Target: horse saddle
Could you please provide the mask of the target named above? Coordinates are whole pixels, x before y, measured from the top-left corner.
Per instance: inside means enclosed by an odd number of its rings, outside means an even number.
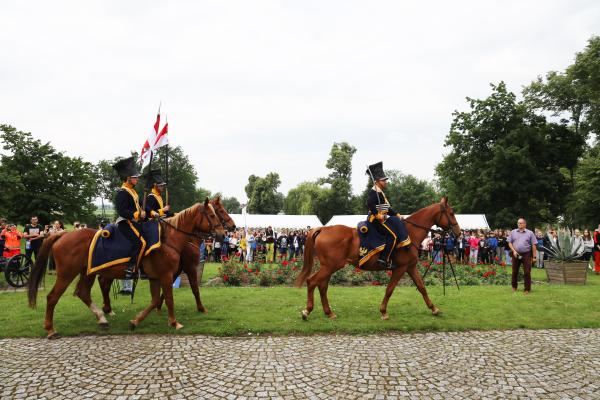
[[[87,272],[88,275],[97,271],[117,265],[125,264],[131,261],[132,245],[122,232],[120,232],[116,224],[109,224],[103,229],[97,231],[90,245],[89,252]],[[139,232],[134,225],[129,225],[136,235],[140,235],[141,247],[136,261],[138,265],[142,257],[147,255],[161,246],[161,228],[158,220],[151,220],[138,225],[141,227]]]
[[[359,269],[374,256],[384,251],[385,259],[390,263],[391,253],[397,248],[408,246],[411,242],[403,220],[395,216],[386,219],[383,224],[376,222],[362,221],[357,225],[357,229],[360,243],[359,252]]]

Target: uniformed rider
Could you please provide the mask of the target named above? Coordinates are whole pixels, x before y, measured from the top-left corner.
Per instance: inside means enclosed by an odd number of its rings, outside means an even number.
[[[167,184],[163,178],[160,169],[151,170],[150,172],[148,183],[152,186],[151,191],[146,198],[146,206],[145,210],[147,215],[152,218],[159,217],[169,217],[174,215],[170,210],[170,205],[165,205],[162,195],[166,188]]]
[[[131,259],[125,272],[127,279],[131,279],[136,271],[137,261],[142,244],[140,239],[141,231],[140,223],[146,218],[146,213],[140,205],[138,194],[135,187],[141,174],[137,168],[134,158],[130,157],[117,162],[113,167],[124,182],[117,192],[115,202],[115,206],[118,216],[116,223],[119,230],[130,242],[132,246]]]
[[[394,249],[410,245],[410,238],[404,225],[401,215],[392,208],[384,192],[388,184],[388,178],[384,172],[382,162],[377,163],[369,166],[366,172],[373,180],[374,184],[368,194],[367,202],[369,222],[374,223],[378,231],[392,237],[393,241],[381,252],[378,261],[384,267],[389,268],[391,255]]]

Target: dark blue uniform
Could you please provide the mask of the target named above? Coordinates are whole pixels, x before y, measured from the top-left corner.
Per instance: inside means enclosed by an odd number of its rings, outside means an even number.
[[[141,209],[139,202],[139,198],[135,189],[125,183],[117,192],[115,203],[116,210],[119,217],[117,220],[117,227],[128,239],[132,245],[131,262],[136,264],[142,243],[140,239],[140,225],[139,227]]]

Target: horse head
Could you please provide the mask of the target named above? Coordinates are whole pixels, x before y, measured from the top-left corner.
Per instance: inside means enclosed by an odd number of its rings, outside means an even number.
[[[457,221],[453,210],[448,201],[448,196],[443,196],[439,204],[439,210],[436,217],[435,225],[445,230],[451,230],[457,238],[461,234],[461,230],[459,225]]]
[[[222,240],[225,234],[225,230],[213,206],[209,201],[208,196],[198,209],[199,211],[198,215],[195,221],[195,228],[198,230],[209,233],[214,233],[217,240]]]
[[[217,196],[216,198],[210,201],[210,203],[213,207],[220,221],[225,229],[229,231],[235,231],[236,227],[235,223],[228,213],[221,201],[220,196]]]

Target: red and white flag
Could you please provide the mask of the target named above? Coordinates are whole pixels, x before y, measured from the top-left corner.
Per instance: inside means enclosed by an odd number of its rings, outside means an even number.
[[[142,165],[142,169],[146,167],[149,163],[151,154],[154,149],[154,145],[159,134],[158,133],[160,121],[160,109],[154,126],[154,130],[150,133],[149,137],[145,142],[140,153],[140,161]]]
[[[154,143],[153,150],[154,150],[165,145],[169,145],[168,136],[168,123],[167,121],[158,135],[157,135]]]

